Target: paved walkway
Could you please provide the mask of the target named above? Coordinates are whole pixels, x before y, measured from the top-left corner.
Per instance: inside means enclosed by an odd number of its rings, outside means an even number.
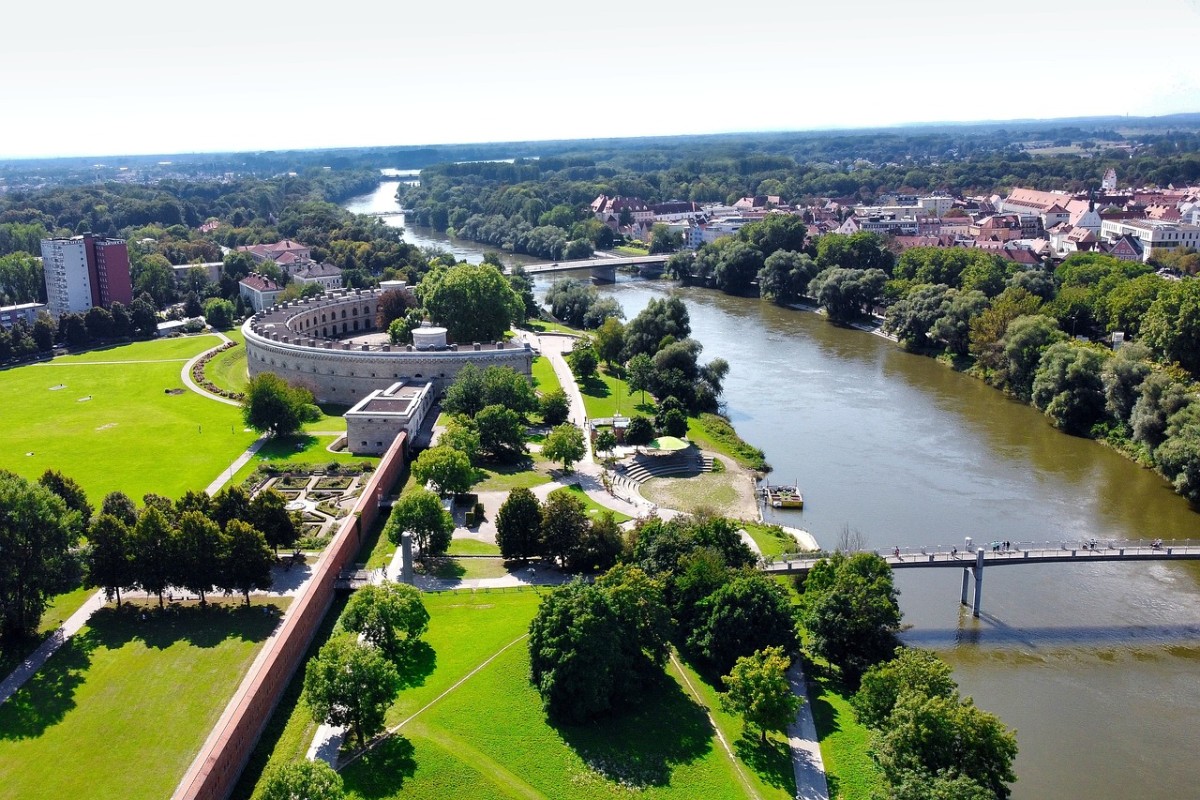
[[[570,352],[576,339],[566,335],[542,334],[537,337],[539,350],[550,360],[557,377],[569,401],[570,408],[568,421],[583,429],[587,417],[586,408],[572,372],[564,357],[564,353]],[[591,443],[585,431],[584,439],[586,454],[580,463],[592,461]]]
[[[797,800],[829,800],[829,790],[805,679],[801,663],[797,658],[788,674],[788,679],[794,693],[803,700],[795,721],[787,728],[797,791]]]
[[[40,669],[45,662],[72,636],[82,628],[94,612],[106,604],[104,592],[99,591],[92,596],[73,614],[23,662],[0,683],[0,705],[6,701]]]
[[[221,340],[220,344],[206,350],[187,361],[184,365],[181,372],[181,380],[188,389],[210,399],[230,405],[241,407],[241,402],[211,393],[201,387],[193,381],[191,375],[194,365],[202,358],[232,340],[219,331],[213,333]]]
[[[227,468],[215,479],[209,484],[205,491],[210,496],[217,494],[245,464],[249,462],[254,456],[265,444],[269,438],[269,434],[263,434]]]

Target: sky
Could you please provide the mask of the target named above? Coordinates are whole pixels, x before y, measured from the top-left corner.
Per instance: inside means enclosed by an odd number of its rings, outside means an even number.
[[[396,2],[277,3],[255,0],[172,3],[114,0],[99,4],[68,0],[51,6],[24,2],[5,9],[5,41],[0,50],[0,158],[289,149],[864,127],[927,121],[997,120],[1102,115],[1152,115],[1200,111],[1200,70],[1195,69],[1194,40],[1200,29],[1200,0],[972,2],[968,0],[856,0],[811,6],[801,0],[586,3],[563,0]]]

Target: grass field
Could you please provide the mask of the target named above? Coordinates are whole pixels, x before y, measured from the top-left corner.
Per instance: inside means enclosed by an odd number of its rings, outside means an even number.
[[[471,489],[476,492],[487,491],[508,491],[519,487],[530,488],[550,482],[549,470],[554,466],[549,462],[537,460],[530,458],[510,465],[492,465],[477,469],[477,473],[480,477],[477,483]]]
[[[0,708],[0,793],[9,800],[57,797],[84,797],[95,800],[169,796],[196,754],[260,646],[278,622],[278,614],[264,614],[259,607],[242,608],[239,601],[203,609],[195,607],[159,612],[154,606],[143,621],[137,608],[100,610],[83,630],[64,645],[29,683]],[[274,598],[269,602],[279,608],[288,601]]]
[[[449,555],[500,556],[500,550],[496,544],[468,538],[454,538],[451,543],[447,552]]]
[[[555,490],[555,492],[569,492],[584,503],[588,516],[593,518],[604,512],[611,513],[618,524],[633,519],[629,515],[607,508],[593,499],[577,484],[569,484],[566,486]]]
[[[764,472],[770,470],[762,450],[742,440],[727,420],[715,414],[706,413],[698,417],[688,417],[687,438],[702,448],[720,453],[733,459],[746,468]]]
[[[754,540],[765,558],[774,558],[785,553],[797,552],[798,544],[795,538],[778,526],[744,522],[743,527]]]
[[[692,514],[700,509],[727,509],[737,504],[739,496],[733,482],[745,479],[736,473],[725,472],[721,473],[705,473],[684,477],[671,477],[653,478],[645,482],[639,490],[643,497],[659,505]]]
[[[82,587],[53,597],[44,612],[36,635],[24,641],[13,642],[0,649],[0,677],[5,676],[34,651],[64,621],[76,611],[95,593],[95,589]]]
[[[246,349],[244,345],[244,337],[239,327],[224,332],[228,338],[238,343],[237,347],[230,348],[212,358],[205,366],[205,375],[214,385],[227,390],[237,392],[244,391],[248,382]]]
[[[549,359],[544,356],[538,356],[533,361],[531,370],[535,388],[538,392],[545,393],[556,390],[561,390],[561,384]]]
[[[877,766],[869,756],[870,731],[857,721],[848,700],[836,683],[819,674],[819,669],[810,667],[807,671],[810,677],[809,695],[830,790],[831,800],[869,800],[884,794],[885,784]]]
[[[601,366],[599,370],[585,381],[578,381],[587,416],[592,419],[613,417],[618,411],[624,416],[633,416],[640,412],[644,415],[653,415],[653,408],[648,404],[641,404],[641,394],[636,392],[632,398],[626,380],[608,372],[608,367]]]
[[[135,343],[69,356],[60,356],[49,362],[0,371],[0,401],[4,424],[0,445],[0,467],[34,480],[48,468],[58,469],[81,484],[95,505],[110,491],[119,490],[138,500],[149,491],[176,498],[189,489],[201,490],[253,442],[256,434],[245,431],[239,408],[205,398],[184,389],[179,373],[188,359],[217,344],[217,337],[207,335]]]

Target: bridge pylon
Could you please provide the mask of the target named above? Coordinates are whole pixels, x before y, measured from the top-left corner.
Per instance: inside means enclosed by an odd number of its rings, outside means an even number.
[[[964,566],[963,572],[961,596],[960,601],[962,605],[968,605],[968,591],[971,577],[974,576],[974,590],[972,602],[972,615],[979,618],[981,606],[983,573],[985,557],[985,552],[983,548],[977,548],[975,563],[969,566]]]

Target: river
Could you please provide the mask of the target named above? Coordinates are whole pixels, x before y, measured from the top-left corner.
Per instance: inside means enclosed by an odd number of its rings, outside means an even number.
[[[703,359],[723,357],[732,365],[725,389],[726,410],[742,437],[764,449],[778,482],[798,482],[807,500],[803,512],[775,512],[779,519],[811,530],[822,544],[833,545],[844,526],[856,529],[876,548],[962,543],[965,535],[978,541],[1200,537],[1200,518],[1160,478],[1098,444],[1058,433],[1039,412],[924,357],[910,355],[878,336],[832,326],[821,316],[700,289],[685,289],[694,335],[704,346]],[[980,620],[958,605],[961,575],[955,570],[898,571],[906,642],[935,649],[952,664],[962,692],[1018,730],[1016,800],[1051,798],[1184,798],[1197,796],[1191,762],[1195,720],[1200,709],[1200,565],[1153,563],[1039,565],[987,570]],[[628,318],[673,288],[667,283],[624,279],[600,289],[620,300]],[[480,261],[482,248],[458,241],[457,247]]]

